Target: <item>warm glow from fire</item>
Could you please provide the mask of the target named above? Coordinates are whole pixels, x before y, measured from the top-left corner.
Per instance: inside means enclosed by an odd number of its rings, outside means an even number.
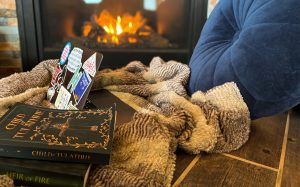
[[[83,31],[83,36],[86,37],[87,37],[91,30],[92,30],[92,26],[90,22],[86,22],[88,23],[85,23]]]
[[[139,28],[140,28],[145,25],[146,21],[142,16],[140,12],[137,12],[134,17],[128,14],[125,14],[121,16],[117,16],[117,18],[113,17],[107,10],[103,10],[99,15],[94,15],[93,17],[93,21],[101,27],[109,36],[104,37],[102,36],[98,36],[97,38],[97,42],[100,43],[104,43],[111,42],[115,44],[120,44],[121,40],[121,35],[128,34],[129,34],[129,37],[127,37],[127,42],[132,43],[136,43],[138,39],[134,37],[131,37],[131,35],[136,35]],[[88,36],[92,29],[92,24],[91,22],[87,22],[83,27],[83,36],[86,37]],[[151,34],[147,32],[142,32],[142,35],[146,36]]]
[[[119,38],[117,36],[113,35],[111,39],[113,43],[118,44],[119,44]]]
[[[116,34],[118,35],[122,34],[123,30],[121,24],[121,17],[119,16],[117,17],[116,30]]]
[[[131,37],[129,37],[128,40],[129,43],[136,43],[137,42],[137,38]]]

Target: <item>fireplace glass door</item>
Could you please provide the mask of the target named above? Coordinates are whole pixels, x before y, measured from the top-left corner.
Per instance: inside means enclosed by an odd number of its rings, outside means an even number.
[[[103,53],[104,57],[101,67],[118,68],[123,66],[132,60],[140,60],[147,65],[154,56],[160,56],[166,60],[176,60],[187,64],[193,48],[197,40],[204,22],[203,18],[207,16],[205,7],[207,0],[41,0],[33,0],[27,1],[17,0],[22,7],[23,13],[18,15],[24,22],[25,27],[32,28],[31,24],[32,20],[25,19],[29,16],[28,11],[33,10],[33,16],[35,27],[36,36],[31,32],[25,32],[32,38],[36,38],[38,54],[36,56],[41,60],[52,58],[59,58],[61,50],[65,43],[69,41]],[[32,40],[25,37],[24,42],[29,42]],[[29,50],[29,57],[33,56]]]
[[[187,47],[187,35],[186,31],[187,23],[186,15],[187,17],[186,0],[74,0],[70,1],[54,0],[44,0],[40,1],[41,7],[42,29],[44,33],[44,46],[48,48],[61,47],[65,41],[74,41],[86,46],[97,50],[108,49],[178,49]]]

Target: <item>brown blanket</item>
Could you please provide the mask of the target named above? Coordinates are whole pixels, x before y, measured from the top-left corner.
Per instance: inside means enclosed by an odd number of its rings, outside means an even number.
[[[131,62],[125,67],[115,70],[103,70],[97,73],[93,89],[106,89],[132,107],[137,111],[132,120],[128,123],[118,126],[115,131],[113,150],[110,165],[108,166],[95,168],[90,175],[89,185],[96,186],[170,186],[175,168],[175,151],[178,147],[192,154],[198,154],[202,151],[209,152],[227,152],[238,149],[248,140],[250,129],[249,111],[235,83],[228,83],[214,88],[205,93],[199,91],[190,97],[187,94],[185,88],[189,77],[190,71],[188,66],[174,61],[165,62],[156,56],[148,67],[137,61]],[[16,102],[24,102],[37,105],[49,106],[49,103],[44,100],[46,91],[53,71],[55,60],[42,62],[30,72],[16,74],[0,80],[0,84],[5,86],[0,87],[0,115]]]

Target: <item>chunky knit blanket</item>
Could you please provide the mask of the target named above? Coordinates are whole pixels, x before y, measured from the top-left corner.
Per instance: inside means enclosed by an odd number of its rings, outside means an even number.
[[[130,122],[117,126],[114,137],[113,150],[110,165],[102,167],[97,167],[90,173],[89,186],[170,186],[175,168],[175,151],[178,147],[191,154],[198,154],[203,151],[211,153],[226,152],[238,149],[248,140],[250,129],[249,111],[235,83],[226,83],[206,92],[197,92],[190,97],[187,93],[185,88],[189,77],[190,71],[188,66],[175,61],[164,62],[161,58],[155,57],[148,67],[138,61],[131,62],[125,67],[114,70],[107,69],[98,72],[92,89],[106,89],[132,107],[137,111]],[[14,103],[21,102],[48,107],[50,106],[48,102],[44,100],[56,60],[49,60],[40,63],[30,72],[15,74],[0,80],[0,115],[4,114]],[[0,185],[7,181],[0,179]]]

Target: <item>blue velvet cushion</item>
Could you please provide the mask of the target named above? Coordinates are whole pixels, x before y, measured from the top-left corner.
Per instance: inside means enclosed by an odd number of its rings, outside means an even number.
[[[191,94],[198,90],[205,91],[213,87],[224,83],[230,81],[236,82],[249,108],[252,119],[275,114],[285,111],[294,106],[300,103],[300,0],[221,0],[208,19],[202,31],[200,38],[190,61],[191,75],[189,85],[189,90]]]

